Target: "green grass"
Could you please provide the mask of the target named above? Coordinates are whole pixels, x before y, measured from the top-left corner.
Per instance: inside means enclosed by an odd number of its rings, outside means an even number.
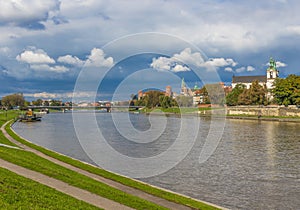
[[[196,209],[218,209],[208,205],[187,197],[176,194],[159,189],[151,186],[144,183],[133,180],[107,171],[79,161],[46,149],[37,145],[31,143],[21,138],[14,133],[10,128],[10,123],[5,128],[10,135],[15,139],[24,144],[42,152],[47,155],[50,156],[74,166],[90,172],[112,180],[119,182],[123,184],[134,188],[139,189],[150,194],[163,198],[167,200],[192,207]]]
[[[33,153],[22,150],[10,149],[11,148],[0,147],[0,158],[13,163],[21,166],[38,172],[62,181],[71,185],[91,192],[101,196],[136,209],[166,209],[150,202],[111,187],[105,184],[71,170],[65,168],[45,159],[38,156]]]
[[[296,116],[261,116],[261,118],[276,119],[299,119],[300,121],[300,117]],[[239,114],[233,114],[229,115],[229,114],[225,116],[234,117],[239,117],[254,118],[258,118],[258,116],[257,115],[253,115]]]
[[[70,209],[95,210],[100,209],[89,204],[74,198],[49,187],[21,176],[0,167],[0,209],[39,209]]]
[[[18,115],[19,114],[15,111],[9,111],[6,113],[5,111],[1,111],[0,114],[0,127],[9,119],[13,119],[17,117]],[[4,136],[2,132],[0,132],[0,143],[12,146],[17,146],[11,142]]]

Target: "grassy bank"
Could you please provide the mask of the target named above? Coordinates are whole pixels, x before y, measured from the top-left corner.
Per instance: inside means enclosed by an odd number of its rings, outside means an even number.
[[[34,181],[18,175],[5,169],[0,168],[0,205],[0,209],[5,209],[9,210],[18,209],[64,209],[68,210],[71,209],[93,210],[98,208],[79,200]]]
[[[93,179],[58,165],[52,162],[42,158],[30,152],[2,147],[0,150],[0,158],[13,163],[29,169],[46,175],[62,181],[71,185],[91,192],[114,201],[118,202],[136,209],[164,209],[164,208],[152,203],[142,199],[123,192]]]
[[[90,178],[77,173],[55,164],[32,153],[20,150],[16,150],[2,147],[0,150],[0,157],[6,160],[22,166],[39,172],[49,176],[63,181],[77,187],[81,188],[123,204],[138,209],[165,209],[162,207],[134,196],[125,193],[98,182]],[[24,144],[40,151],[47,155],[77,167],[98,175],[117,181],[121,183],[141,190],[165,199],[192,207],[196,209],[217,209],[213,207],[190,198],[169,192],[150,186],[144,183],[138,182],[127,178],[81,162],[38,146],[26,141],[15,134],[10,128],[10,124],[8,124],[5,129],[14,138]]]

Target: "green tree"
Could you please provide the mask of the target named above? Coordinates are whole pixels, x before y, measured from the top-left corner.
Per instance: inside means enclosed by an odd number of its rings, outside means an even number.
[[[267,105],[268,103],[267,94],[267,90],[266,86],[261,86],[257,80],[255,81],[253,81],[250,88],[248,89],[244,89],[242,93],[239,95],[238,100],[238,104],[243,105]]]
[[[243,92],[246,88],[246,86],[242,84],[237,84],[232,90],[226,97],[226,104],[229,106],[234,106],[238,105],[238,101],[239,97]]]
[[[159,97],[163,95],[163,93],[159,91],[148,91],[145,96],[141,99],[143,101],[139,103],[143,103],[147,108],[152,108],[156,107],[160,105],[159,101]]]
[[[51,106],[61,106],[62,104],[62,102],[58,100],[53,100],[55,99],[51,100],[50,105]]]
[[[293,74],[284,79],[282,78],[277,78],[274,83],[274,87],[272,91],[275,101],[280,105],[286,105],[284,106],[293,105],[300,105],[300,76],[298,76]]]
[[[208,95],[208,92],[206,86],[203,86],[199,91],[199,96],[200,94],[203,98],[203,103],[206,104],[210,104],[210,102],[211,104],[210,99]]]
[[[159,97],[159,103],[162,108],[167,108],[177,106],[177,105],[176,101],[172,98],[168,96],[162,95]]]
[[[17,94],[13,94],[5,96],[2,99],[2,105],[10,109],[11,108],[17,106],[24,107],[25,101],[24,96],[23,98],[23,94],[19,94],[15,93]]]
[[[37,99],[36,101],[32,101],[32,104],[35,106],[42,106],[43,104],[43,100],[41,99]]]

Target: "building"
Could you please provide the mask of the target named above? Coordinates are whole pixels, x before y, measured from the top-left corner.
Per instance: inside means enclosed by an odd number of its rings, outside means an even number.
[[[173,95],[172,91],[172,87],[168,85],[169,86],[166,86],[165,96],[172,97]]]
[[[247,89],[249,89],[253,81],[258,81],[260,85],[265,86],[269,89],[269,90],[273,88],[273,84],[275,80],[279,75],[279,72],[276,67],[276,63],[274,59],[270,57],[269,66],[266,72],[266,75],[250,76],[233,76],[232,79],[232,88],[236,88],[234,87],[238,84],[242,84],[245,85]]]
[[[181,90],[180,94],[186,96],[193,96],[193,93],[191,89],[187,87],[187,86],[185,82],[183,77],[182,79],[181,86]]]

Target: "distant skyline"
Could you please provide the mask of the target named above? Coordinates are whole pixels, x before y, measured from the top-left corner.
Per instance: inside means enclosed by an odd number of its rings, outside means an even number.
[[[295,0],[274,0],[252,1],[223,0],[179,1],[158,0],[132,1],[113,1],[79,0],[74,1],[58,0],[0,0],[0,97],[11,93],[22,92],[28,98],[53,98],[58,99],[72,97],[75,82],[82,68],[86,66],[113,68],[99,87],[99,100],[110,98],[119,84],[133,73],[143,69],[145,77],[137,75],[132,77],[133,82],[125,85],[134,92],[141,86],[150,81],[158,88],[164,89],[166,85],[171,85],[175,92],[180,89],[180,78],[184,77],[188,85],[192,87],[199,82],[187,63],[175,60],[187,61],[197,66],[215,68],[223,82],[229,84],[233,75],[264,75],[271,55],[277,62],[280,77],[285,77],[290,74],[300,74],[300,64],[298,58],[300,54],[300,17],[299,13],[300,2]],[[204,53],[200,55],[196,50],[185,46],[181,48],[170,42],[168,52],[170,56],[146,52],[142,55],[137,55],[116,63],[118,55],[129,51],[132,43],[126,43],[123,48],[113,52],[105,51],[105,46],[114,41],[133,34],[141,34],[150,32],[168,34],[186,41],[200,49]],[[146,44],[158,47],[167,47],[165,40],[157,39]]]

